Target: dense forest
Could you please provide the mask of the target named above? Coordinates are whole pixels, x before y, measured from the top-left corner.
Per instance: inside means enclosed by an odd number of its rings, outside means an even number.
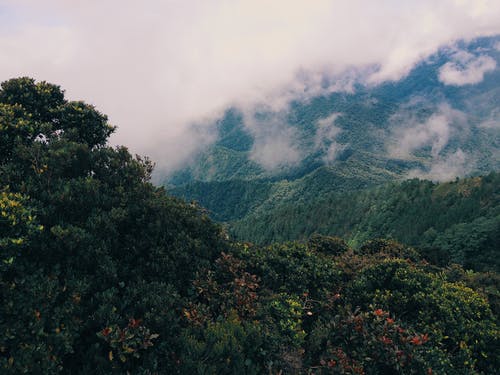
[[[500,143],[497,124],[500,93],[500,52],[494,47],[500,40],[497,36],[463,42],[460,48],[473,55],[481,51],[496,61],[496,68],[487,74],[483,80],[474,84],[456,86],[443,84],[439,78],[440,67],[453,59],[454,51],[445,47],[419,63],[403,78],[394,82],[387,81],[378,85],[367,85],[357,81],[353,90],[329,92],[309,99],[292,101],[286,108],[275,111],[264,106],[251,115],[236,107],[228,110],[212,125],[218,132],[216,142],[204,150],[188,165],[163,179],[164,185],[176,188],[174,194],[188,196],[191,184],[230,181],[235,180],[250,181],[293,182],[327,166],[336,178],[337,184],[348,189],[393,181],[395,177],[404,178],[411,172],[417,171],[424,176],[437,161],[444,161],[457,152],[467,156],[467,162],[458,175],[474,172],[485,174],[500,168]],[[285,140],[300,153],[297,161],[287,163],[286,157],[276,168],[268,167],[255,155],[264,143],[272,144],[273,138],[260,134],[275,128],[280,131],[270,132],[276,137],[289,132],[295,136]],[[401,152],[394,152],[410,128],[421,130],[412,136],[425,136],[428,142],[416,143]],[[437,120],[446,132],[444,138],[427,126]],[[355,184],[341,182],[343,178],[354,179]],[[327,154],[333,144],[336,151],[333,156]]]
[[[368,239],[380,237],[392,238],[417,248],[442,265],[452,262],[477,270],[500,270],[500,265],[497,254],[500,241],[500,174],[493,172],[484,176],[462,179],[440,184],[418,179],[392,182],[364,189],[363,177],[348,176],[324,167],[305,177],[291,182],[272,182],[264,180],[232,180],[225,182],[197,182],[181,188],[173,188],[172,192],[198,202],[207,209],[214,219],[224,222],[230,234],[238,240],[262,244],[291,240],[304,240],[315,233],[343,237],[352,247],[358,247]]]
[[[275,200],[262,205],[241,220],[230,223],[231,231],[239,238],[260,243],[306,238],[315,233],[345,237],[355,248],[370,238],[383,237],[390,237],[428,252],[436,260],[440,259],[443,264],[448,261],[461,264],[468,268],[500,271],[500,264],[498,258],[498,245],[500,241],[500,174],[492,173],[483,177],[468,178],[447,183],[436,184],[429,181],[413,179],[401,183],[397,182],[366,190],[342,193],[333,191],[316,193],[313,188],[308,190],[312,196],[303,197],[300,193],[289,194],[290,198],[279,201]]]
[[[251,114],[236,108],[228,109],[214,126],[219,133],[214,144],[204,149],[186,166],[162,180],[170,194],[199,204],[208,210],[210,217],[223,224],[233,239],[262,245],[291,240],[306,241],[313,233],[343,237],[352,248],[358,248],[367,240],[378,237],[390,238],[414,247],[427,258],[443,266],[453,263],[478,271],[500,269],[497,253],[500,240],[500,178],[500,139],[498,135],[498,113],[500,93],[500,53],[494,46],[499,42],[498,36],[462,42],[459,47],[471,54],[481,51],[498,63],[480,82],[467,85],[446,85],[438,78],[441,67],[453,59],[453,51],[444,47],[417,65],[402,79],[377,85],[358,84],[353,91],[332,92],[288,103],[287,107],[278,111],[264,107]],[[257,155],[263,144],[270,144],[281,134],[293,134],[286,140],[297,158],[271,167]],[[278,159],[287,151],[279,148],[272,156]]]
[[[459,264],[444,264],[430,256],[432,249],[417,250],[392,240],[358,238],[355,248],[340,238],[316,234],[323,229],[304,231],[304,240],[263,246],[231,241],[223,226],[212,221],[202,207],[173,198],[150,182],[153,165],[147,158],[133,157],[125,147],[110,147],[106,141],[114,129],[103,114],[83,102],[67,101],[60,86],[19,77],[2,83],[0,93],[0,363],[1,373],[136,374],[493,374],[500,366],[498,317],[500,306],[498,290],[499,278],[497,272],[465,271]],[[405,199],[386,200],[388,205],[399,205],[392,220],[402,222],[393,230],[407,230],[404,222],[426,202],[440,214],[405,234],[416,244],[422,230],[434,241],[462,242],[464,259],[474,262],[465,234],[471,231],[454,220],[454,212],[468,209],[478,234],[497,235],[484,220],[495,219],[498,175],[492,174],[482,178],[441,185],[416,180],[350,196],[353,213],[344,220],[366,220],[360,217],[366,201],[379,205],[396,191],[406,193]],[[367,215],[374,236],[386,218]],[[296,214],[304,214],[306,208],[298,207]]]

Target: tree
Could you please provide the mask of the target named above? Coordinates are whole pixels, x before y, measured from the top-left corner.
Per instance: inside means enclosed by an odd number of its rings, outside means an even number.
[[[0,283],[0,368],[6,373],[78,371],[122,372],[143,367],[166,371],[176,363],[172,359],[180,345],[175,339],[180,317],[176,312],[191,289],[193,280],[200,269],[208,267],[227,245],[218,226],[210,222],[201,209],[166,196],[164,190],[149,183],[153,164],[146,158],[133,157],[125,147],[111,148],[105,143],[114,129],[96,109],[84,103],[67,101],[62,90],[57,86],[27,78],[5,81],[0,92],[0,237],[2,265]],[[97,334],[108,327],[125,330],[131,318],[142,322],[136,327],[152,345],[119,347]],[[119,357],[126,348],[134,348],[134,356]],[[152,337],[162,337],[158,344]],[[111,361],[109,351],[116,355]]]

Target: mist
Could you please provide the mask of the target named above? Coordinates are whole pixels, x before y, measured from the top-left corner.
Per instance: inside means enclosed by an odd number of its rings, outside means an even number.
[[[416,169],[409,171],[407,178],[415,178],[426,179],[439,182],[443,182],[452,180],[458,176],[463,176],[473,171],[476,162],[472,156],[467,154],[459,148],[458,150],[450,154],[434,158],[429,168],[425,170],[423,169]]]
[[[314,149],[317,150],[322,151],[323,155],[323,160],[326,164],[331,163],[336,160],[337,155],[343,150],[344,150],[347,145],[340,144],[336,141],[336,137],[341,133],[342,129],[335,125],[335,120],[342,114],[338,113],[334,113],[327,117],[317,121],[317,130],[316,132]]]
[[[433,158],[437,158],[448,144],[451,138],[459,134],[463,136],[467,128],[467,116],[462,112],[452,108],[446,103],[440,103],[434,110],[432,115],[424,121],[416,117],[414,112],[404,107],[396,114],[391,119],[392,126],[390,138],[392,140],[388,145],[388,152],[391,157],[405,159],[411,159],[414,153],[425,148],[430,148],[430,153]]]
[[[496,69],[496,62],[492,57],[485,55],[474,56],[474,55],[465,51],[457,51],[452,57],[452,61],[448,62],[441,67],[439,71],[439,80],[443,83],[448,85],[459,86],[470,84],[475,84],[483,81],[485,74]]]
[[[313,96],[335,91],[352,91],[354,81],[375,85],[385,81],[401,79],[418,63],[442,47],[456,42],[500,33],[500,2],[493,0],[452,0],[378,1],[276,0],[272,2],[262,0],[242,1],[232,0],[202,1],[198,0],[144,1],[140,2],[126,1],[0,0],[0,77],[1,81],[18,76],[28,76],[62,85],[70,99],[80,99],[93,104],[110,118],[110,122],[119,127],[111,143],[127,145],[134,152],[151,156],[158,164],[158,169],[166,173],[182,166],[215,140],[214,122],[230,107],[240,108],[246,113],[247,125],[257,139],[251,157],[268,169],[301,160],[296,133],[279,119],[261,125],[253,119],[251,112],[263,104],[278,112],[286,109],[290,100],[308,100]],[[481,78],[492,64],[480,57],[462,63],[443,67],[441,79],[452,84],[472,83]],[[426,136],[437,150],[446,139],[445,126],[441,135],[428,130]],[[331,158],[336,152],[335,148],[327,153]],[[420,145],[409,144],[410,149]]]

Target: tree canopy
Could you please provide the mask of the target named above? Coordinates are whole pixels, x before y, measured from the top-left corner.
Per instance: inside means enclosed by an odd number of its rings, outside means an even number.
[[[1,373],[138,374],[334,373],[345,374],[470,374],[493,373],[498,367],[498,274],[466,272],[459,266],[442,268],[421,258],[417,251],[392,241],[376,239],[353,251],[342,239],[316,235],[306,242],[292,242],[263,247],[231,241],[220,225],[211,221],[202,208],[168,196],[163,188],[156,187],[149,182],[153,166],[149,159],[131,155],[125,147],[110,147],[106,140],[114,130],[102,113],[82,102],[67,101],[60,87],[25,77],[2,82],[0,94],[0,363]]]

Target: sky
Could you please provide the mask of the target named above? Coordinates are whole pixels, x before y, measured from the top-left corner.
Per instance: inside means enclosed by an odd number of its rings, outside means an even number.
[[[285,109],[290,99],[303,100],[327,92],[352,90],[352,76],[372,85],[403,78],[416,64],[446,45],[451,45],[459,40],[500,34],[500,0],[328,0],[142,0],[0,0],[0,81],[21,75],[61,85],[70,99],[87,101],[109,116],[110,122],[119,127],[111,143],[126,145],[134,152],[151,156],[162,170],[171,171],[186,163],[199,151],[215,140],[213,122],[231,106],[240,108],[250,119],[253,111],[263,107],[278,111]],[[453,60],[439,71],[439,79],[446,84],[459,85],[482,81],[485,73],[495,68],[495,61],[484,57],[471,56],[457,51]],[[249,120],[247,124],[257,138],[261,136],[260,149],[254,154],[266,163],[265,153],[276,154],[276,149],[266,143],[269,138],[292,130],[281,129],[279,124],[264,131]],[[332,127],[324,133],[333,137],[337,130]],[[338,146],[333,142],[330,155],[335,155]],[[325,88],[325,79],[332,84]]]

